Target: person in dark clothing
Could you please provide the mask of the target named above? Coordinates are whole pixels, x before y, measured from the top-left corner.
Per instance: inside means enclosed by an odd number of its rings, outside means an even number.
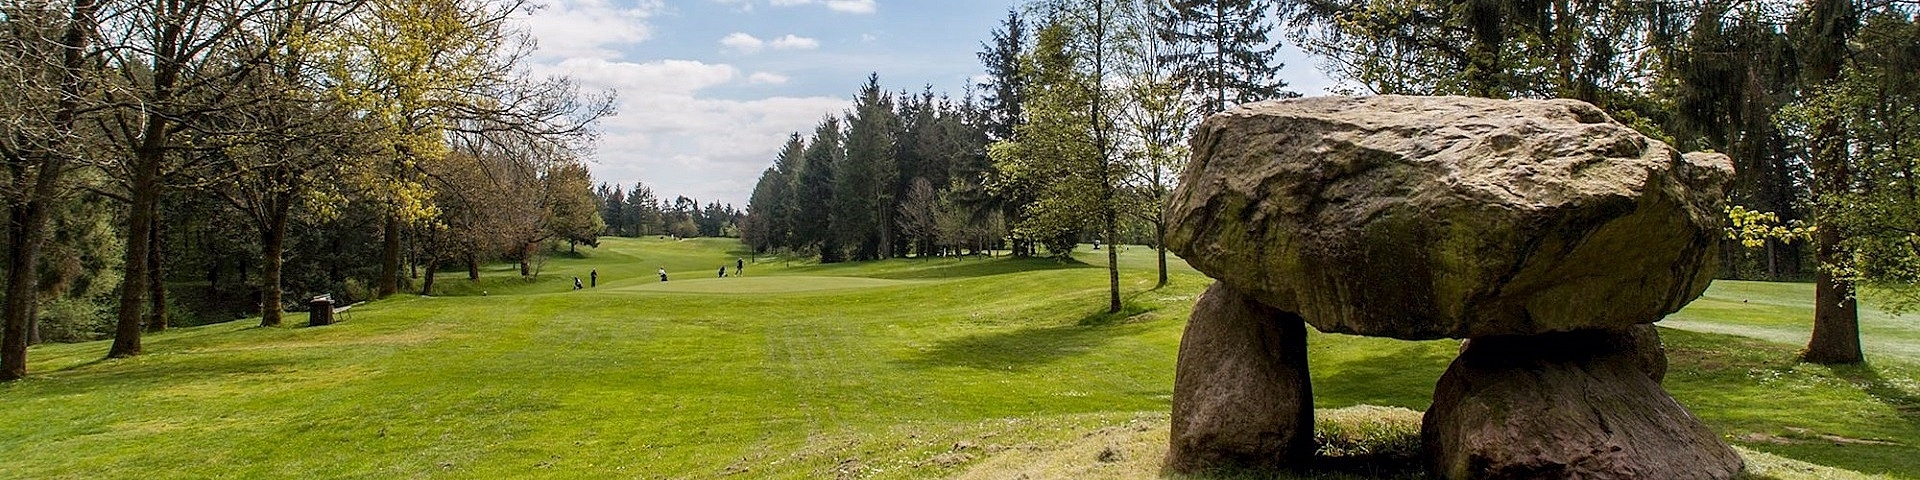
[[[664,267],[661,267],[658,272],[659,277],[661,282],[668,282],[668,277],[667,273],[664,269]]]
[[[597,287],[597,269],[592,269],[594,270],[590,270],[590,274],[589,287]]]
[[[744,268],[744,261],[740,258],[736,258],[735,276],[739,276],[743,272]]]
[[[579,290],[583,288],[581,280],[577,276],[573,278],[573,284],[574,290]]]
[[[723,264],[723,266],[719,268],[718,273],[719,278],[726,278],[726,268]]]

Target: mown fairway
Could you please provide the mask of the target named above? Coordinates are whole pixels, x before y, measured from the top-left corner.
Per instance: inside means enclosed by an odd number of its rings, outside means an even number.
[[[338,326],[258,329],[249,320],[150,336],[146,356],[104,362],[105,343],[41,346],[32,351],[33,379],[0,386],[0,478],[920,478],[1024,472],[1073,472],[1072,476],[1151,477],[1165,430],[1175,353],[1187,310],[1208,280],[1179,263],[1172,286],[1152,290],[1151,250],[1134,246],[1123,254],[1127,313],[1103,316],[1105,272],[1088,265],[1041,260],[915,259],[825,266],[763,258],[738,278],[714,279],[717,268],[742,255],[726,240],[607,239],[602,247],[546,263],[540,282],[522,282],[504,265],[476,284],[457,273],[442,274],[440,297],[405,296],[353,308]],[[1920,319],[1864,314],[1872,366],[1829,369],[1791,361],[1807,327],[1809,286],[1722,282],[1665,333],[1673,365],[1666,386],[1703,419],[1790,479],[1798,461],[1899,478],[1920,478]],[[1367,404],[1424,409],[1438,376],[1458,348],[1455,341],[1413,342],[1316,334],[1311,343],[1317,402],[1322,409]],[[599,287],[571,292],[571,277],[599,270]],[[674,279],[660,284],[653,272],[664,265]]]

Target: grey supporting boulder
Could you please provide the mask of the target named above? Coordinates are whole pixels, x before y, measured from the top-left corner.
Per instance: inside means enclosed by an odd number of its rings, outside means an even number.
[[[1182,339],[1175,381],[1170,447],[1167,462],[1171,470],[1190,473],[1220,468],[1276,469],[1303,466],[1312,453],[1313,403],[1306,361],[1306,325],[1298,316],[1260,304],[1225,284],[1216,282],[1198,299]]]
[[[1627,331],[1586,331],[1540,335],[1474,338],[1438,382],[1432,407],[1424,416],[1422,436],[1434,472],[1448,479],[1729,479],[1742,469],[1742,459],[1709,429],[1674,400],[1648,374],[1642,341]]]

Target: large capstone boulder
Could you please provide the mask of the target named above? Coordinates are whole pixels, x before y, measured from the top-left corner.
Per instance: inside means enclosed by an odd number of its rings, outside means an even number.
[[[1554,334],[1475,338],[1437,384],[1432,408],[1424,415],[1422,437],[1434,473],[1446,479],[1729,479],[1742,471],[1742,459],[1711,430],[1668,395],[1648,373],[1645,332],[1613,331],[1584,331]]]
[[[1275,470],[1304,467],[1313,452],[1313,401],[1307,364],[1306,325],[1298,316],[1263,305],[1229,286],[1216,282],[1197,300],[1180,345],[1174,389],[1171,436],[1166,466],[1173,471],[1191,473],[1220,469]]]
[[[1192,138],[1192,159],[1165,212],[1167,245],[1199,270],[1278,310],[1294,312],[1322,331],[1408,339],[1455,338],[1623,328],[1660,319],[1700,295],[1710,281],[1724,193],[1733,169],[1724,154],[1682,154],[1617,122],[1592,105],[1572,100],[1499,100],[1457,97],[1373,96],[1293,99],[1245,105],[1207,119]]]

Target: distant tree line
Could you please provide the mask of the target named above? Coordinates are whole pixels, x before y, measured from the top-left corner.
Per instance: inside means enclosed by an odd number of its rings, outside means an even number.
[[[823,262],[963,254],[1003,248],[1016,256],[1067,256],[1078,242],[1135,243],[1156,246],[1160,258],[1159,285],[1167,282],[1160,210],[1185,159],[1185,132],[1201,117],[1236,103],[1291,96],[1275,73],[1278,43],[1268,35],[1279,25],[1269,1],[1174,2],[1145,0],[1031,1],[1010,12],[979,54],[988,78],[957,99],[930,91],[890,93],[871,75],[844,115],[824,119],[810,136],[794,133],[758,183],[749,204],[743,239],[758,251],[781,250],[816,256]],[[1106,248],[1110,312],[1121,309],[1116,249]]]
[[[995,245],[1001,235],[1000,212],[986,204],[991,201],[977,174],[987,168],[985,156],[986,134],[983,112],[969,100],[957,100],[925,90],[917,93],[883,91],[876,74],[860,90],[846,116],[824,118],[809,137],[793,133],[752,191],[742,231],[744,241],[757,251],[784,250],[817,256],[824,262],[883,259],[911,255],[950,255],[968,251],[980,252]]]
[[[532,7],[518,0],[277,0],[108,2],[97,0],[0,0],[0,207],[5,209],[4,293],[0,293],[0,382],[25,376],[27,345],[44,340],[114,339],[108,357],[139,356],[145,331],[259,315],[263,326],[280,325],[288,308],[301,309],[309,296],[329,292],[341,303],[394,294],[405,288],[431,294],[437,271],[460,270],[477,280],[482,262],[519,262],[524,275],[535,275],[546,244],[589,243],[605,228],[584,162],[596,121],[612,112],[611,94],[582,93],[569,78],[533,78],[522,68],[533,42],[513,21]]]
[[[603,183],[595,190],[607,236],[638,237],[656,235],[668,235],[682,238],[701,237],[740,237],[742,223],[747,215],[731,205],[709,202],[703,206],[698,200],[679,195],[670,201],[656,197],[652,189],[643,183],[638,182],[630,189]]]

